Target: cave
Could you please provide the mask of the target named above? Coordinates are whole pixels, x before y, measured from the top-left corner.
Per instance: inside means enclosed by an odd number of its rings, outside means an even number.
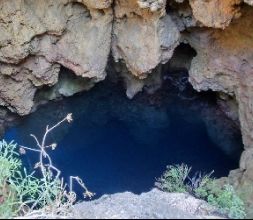
[[[217,216],[227,218],[253,218],[253,24],[253,0],[167,0],[36,0],[1,0],[0,5],[0,136],[0,218],[33,218],[42,210],[51,217],[62,218],[69,217],[73,219],[81,217],[100,218],[159,218],[205,218]],[[159,178],[172,166],[184,164],[191,168],[190,176],[180,179],[180,187],[171,179],[160,185]],[[43,171],[44,163],[50,161],[40,144],[32,134],[41,140],[48,125],[54,125],[58,128],[48,136],[46,147],[54,164],[61,172],[47,164]],[[70,176],[79,176],[90,191],[96,193],[93,201],[83,200],[81,187],[90,197],[80,179],[72,178],[77,182],[73,190]],[[215,211],[206,208],[206,204],[215,206]],[[210,181],[213,185],[209,189],[209,174],[213,177]],[[76,214],[72,212],[81,203]],[[173,186],[168,189],[162,185]],[[34,218],[44,219],[41,215]],[[56,185],[60,189],[54,191]]]
[[[56,123],[69,113],[73,113],[74,122],[70,124],[64,124],[48,137],[52,143],[58,143],[57,150],[50,152],[56,166],[62,171],[64,178],[68,180],[68,176],[79,176],[83,179],[90,190],[96,193],[95,199],[105,194],[113,194],[128,191],[138,194],[148,191],[154,187],[156,179],[160,177],[165,170],[167,165],[186,164],[191,167],[193,173],[199,171],[206,174],[214,171],[213,176],[217,178],[228,176],[229,172],[239,167],[239,160],[243,147],[240,129],[233,120],[226,116],[217,103],[218,95],[213,92],[196,92],[189,83],[187,69],[191,59],[197,54],[188,44],[181,44],[176,50],[174,55],[170,62],[162,67],[162,84],[160,88],[151,94],[146,93],[145,89],[139,93],[131,100],[126,97],[125,90],[121,83],[117,81],[112,81],[110,77],[99,83],[89,91],[80,92],[74,96],[49,102],[40,106],[34,113],[18,119],[14,126],[10,126],[5,130],[4,140],[16,140],[20,145],[29,146],[34,146],[34,140],[28,135],[34,133],[37,137],[41,137],[47,125]],[[23,159],[28,168],[32,170],[37,160],[37,156],[27,152]],[[73,78],[74,74],[69,70],[62,68],[60,78]],[[40,91],[36,97],[41,96]]]

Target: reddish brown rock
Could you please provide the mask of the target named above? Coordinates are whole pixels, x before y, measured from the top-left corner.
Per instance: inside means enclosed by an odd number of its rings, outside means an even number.
[[[9,109],[22,115],[30,113],[33,103],[34,94],[38,88],[44,85],[53,85],[57,83],[60,64],[61,65],[73,71],[77,75],[85,78],[92,79],[94,83],[104,79],[106,74],[105,69],[107,64],[107,60],[110,52],[112,24],[113,17],[110,0],[96,2],[88,0],[30,0],[26,1],[16,0],[0,1],[0,28],[1,32],[0,41],[0,60],[1,64],[0,75],[1,79],[0,86],[0,96],[1,104],[8,107]]]
[[[114,36],[113,41],[113,54],[116,61],[122,60],[133,75],[141,79],[146,78],[148,73],[155,69],[160,63],[165,63],[172,57],[174,50],[179,45],[180,34],[178,29],[174,22],[171,20],[170,16],[165,14],[165,4],[158,10],[152,11],[150,7],[144,8],[140,8],[137,0],[116,0],[114,9],[115,13],[115,19],[113,32]]]

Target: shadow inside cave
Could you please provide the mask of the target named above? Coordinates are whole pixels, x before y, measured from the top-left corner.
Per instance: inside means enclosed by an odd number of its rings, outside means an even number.
[[[215,177],[227,176],[230,170],[238,168],[239,158],[242,150],[242,146],[240,130],[235,126],[231,120],[227,119],[217,106],[215,94],[206,93],[198,93],[193,90],[187,80],[187,72],[181,70],[163,74],[164,82],[162,88],[152,95],[140,93],[132,100],[127,99],[124,91],[120,85],[114,84],[107,80],[99,84],[89,92],[81,93],[75,96],[41,106],[37,111],[26,117],[20,119],[14,127],[10,127],[5,133],[5,140],[14,140],[25,146],[35,146],[29,135],[31,132],[41,138],[47,124],[52,124],[63,118],[67,113],[72,112],[74,117],[74,122],[61,127],[50,136],[50,141],[59,143],[58,149],[51,154],[56,166],[60,168],[65,178],[71,175],[81,176],[90,190],[96,192],[98,198],[104,194],[111,194],[120,192],[129,191],[139,194],[148,191],[152,188],[157,177],[161,176],[167,165],[184,163],[192,166],[194,171],[210,172],[214,170]],[[25,164],[32,170],[37,159],[37,155],[29,153],[24,158]]]

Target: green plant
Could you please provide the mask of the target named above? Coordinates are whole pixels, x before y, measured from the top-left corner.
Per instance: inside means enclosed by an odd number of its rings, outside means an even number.
[[[220,212],[222,214],[226,215],[230,218],[238,219],[242,219],[246,217],[245,211],[245,207],[243,202],[237,195],[234,189],[231,185],[220,186],[215,179],[211,178],[212,172],[211,174],[202,176],[199,171],[193,178],[189,176],[191,169],[184,165],[168,166],[166,171],[156,184],[157,187],[164,191],[169,192],[187,192],[200,199],[207,201],[211,205],[217,208]]]
[[[197,185],[196,184],[194,188],[193,186],[191,193],[197,197],[198,198],[204,199],[207,198],[210,193],[210,191],[214,191],[213,192],[217,190],[217,187],[213,178],[210,177],[212,173],[208,175],[204,175],[204,176],[199,178]],[[192,179],[190,178],[189,178],[191,183],[192,183]]]
[[[229,218],[238,219],[244,219],[246,216],[245,211],[245,207],[243,202],[237,195],[232,185],[227,185],[221,186],[217,184],[216,180],[211,178],[210,175],[206,175],[201,181],[199,185],[194,191],[194,195],[198,198],[205,200],[210,204],[218,208],[222,214],[227,214]]]
[[[229,218],[238,219],[244,219],[246,216],[245,211],[245,207],[243,201],[237,196],[235,191],[233,187],[230,185],[226,185],[221,188],[220,187],[216,186],[214,191],[211,190],[208,195],[206,199],[208,203],[214,206],[219,208],[219,209],[223,214],[227,214]]]
[[[20,169],[21,169],[21,162],[16,151],[17,146],[12,142],[8,144],[7,142],[1,140],[0,145],[0,216],[1,218],[5,218],[14,217],[12,216],[16,214],[16,206],[18,206],[17,196],[17,191],[15,187],[15,185],[11,185],[10,182],[12,182]]]
[[[186,180],[191,170],[187,165],[181,164],[183,165],[169,166],[168,165],[167,169],[162,176],[162,177],[157,180],[156,185],[156,186],[164,191],[171,192],[177,192],[181,193],[183,192],[187,192],[187,186],[185,183]]]
[[[8,144],[4,141],[0,142],[0,218],[10,218],[23,215],[26,218],[73,218],[72,207],[76,200],[76,195],[73,189],[73,182],[75,181],[84,189],[84,196],[91,197],[95,195],[88,190],[82,180],[78,177],[70,176],[70,186],[68,191],[63,179],[60,177],[61,171],[53,165],[53,162],[47,150],[55,150],[57,146],[56,142],[52,144],[47,144],[47,137],[49,133],[65,122],[72,122],[72,114],[68,114],[64,119],[51,127],[47,126],[45,133],[41,141],[34,135],[31,135],[34,139],[36,143],[36,148],[32,148],[21,146],[18,154],[17,149],[17,145],[12,142]],[[29,175],[24,167],[22,171],[22,164],[19,158],[20,154],[24,154],[28,151],[32,151],[38,153],[39,157],[39,162],[35,164],[34,171]],[[40,172],[41,178],[34,177]]]

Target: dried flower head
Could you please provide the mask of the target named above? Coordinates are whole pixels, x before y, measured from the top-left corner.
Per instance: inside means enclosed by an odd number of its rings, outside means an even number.
[[[54,143],[50,145],[53,151],[54,150],[57,148],[57,143]]]
[[[26,150],[22,147],[20,147],[19,152],[21,155],[25,155],[26,154]]]
[[[69,124],[70,123],[73,121],[72,113],[69,113],[66,118]]]
[[[83,197],[86,198],[92,199],[92,196],[93,198],[96,194],[89,191],[87,191],[83,193]]]

